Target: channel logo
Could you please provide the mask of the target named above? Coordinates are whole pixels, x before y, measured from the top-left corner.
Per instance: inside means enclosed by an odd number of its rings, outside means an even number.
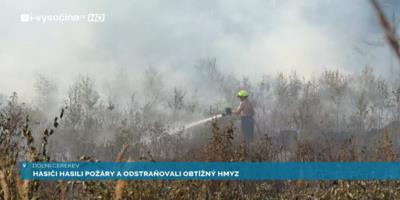
[[[30,14],[21,14],[20,17],[20,21],[23,22],[30,22],[31,21],[31,17]]]

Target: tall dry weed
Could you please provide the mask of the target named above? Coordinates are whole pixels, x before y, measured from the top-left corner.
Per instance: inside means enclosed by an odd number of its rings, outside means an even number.
[[[123,180],[118,180],[115,186],[114,193],[114,199],[117,200],[121,200],[123,195],[124,188],[126,187],[127,183],[127,181]],[[116,162],[123,162],[125,161],[124,157],[129,147],[129,145],[123,145],[123,146],[116,159]]]

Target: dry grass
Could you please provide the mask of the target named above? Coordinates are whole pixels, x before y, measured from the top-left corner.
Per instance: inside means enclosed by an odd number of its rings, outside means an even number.
[[[122,199],[124,188],[126,187],[127,183],[127,181],[123,180],[118,180],[115,187],[114,192],[114,198],[115,200],[119,200]],[[116,162],[124,162],[125,160],[124,158],[127,151],[129,147],[129,145],[123,145],[123,146],[116,159]]]
[[[355,199],[367,197],[374,199],[384,197],[398,198],[399,194],[395,192],[400,185],[396,182],[320,182],[298,181],[291,182],[287,181],[265,182],[225,181],[127,181],[121,180],[116,182],[104,181],[83,181],[61,182],[57,184],[42,182],[35,182],[19,181],[16,175],[12,181],[16,181],[15,188],[9,184],[4,176],[0,176],[0,182],[2,189],[1,195],[3,199],[13,199],[14,192],[20,199],[30,199],[34,198],[45,199],[158,199],[286,199],[308,199],[312,198],[321,199]],[[257,138],[256,142],[249,146],[242,143],[238,137],[238,133],[231,123],[227,123],[221,126],[217,123],[213,123],[212,135],[202,148],[196,151],[191,151],[181,157],[179,161],[184,161],[196,156],[201,161],[270,161],[277,159],[271,138],[267,137]],[[309,141],[298,141],[298,148],[294,155],[293,160],[304,161],[314,161],[320,152],[316,151]],[[396,161],[388,132],[383,135],[383,153],[386,149],[387,160]],[[132,154],[128,145],[123,145],[116,157],[115,162],[125,162],[127,156]],[[349,147],[341,153],[345,159],[352,159],[351,152],[352,140],[347,140],[341,145]],[[51,159],[42,151],[36,155],[38,160],[43,161]],[[150,154],[145,154],[141,159],[149,161],[158,161]],[[82,156],[82,161],[94,161],[94,157]],[[25,134],[25,140],[28,144],[30,134]],[[35,151],[30,152],[28,147],[27,155],[35,153]],[[332,150],[327,149],[326,154],[330,154]]]
[[[391,162],[394,161],[394,156],[395,158],[393,151],[392,142],[390,138],[388,129],[386,129],[388,128],[384,129],[383,139],[383,143],[386,155],[386,160]]]
[[[59,182],[60,192],[60,200],[64,200],[66,199],[67,185],[65,181],[61,181]]]
[[[29,198],[29,185],[30,181],[25,180],[25,181],[20,179],[19,174],[16,174],[15,181],[16,179],[16,185],[19,197],[23,200],[28,200]]]
[[[6,200],[10,199],[10,189],[7,183],[6,176],[6,175],[3,169],[0,169],[0,184],[2,193],[2,197]]]

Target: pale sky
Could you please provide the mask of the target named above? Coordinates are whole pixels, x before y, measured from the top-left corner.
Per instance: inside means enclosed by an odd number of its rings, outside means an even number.
[[[360,70],[367,64],[373,65],[382,76],[390,75],[389,54],[373,11],[367,0],[289,0],[285,1],[263,0],[168,0],[133,0],[119,1],[91,0],[87,1],[75,0],[62,1],[44,0],[33,1],[27,0],[0,0],[0,93],[9,95],[13,90],[19,92],[23,97],[30,98],[33,94],[33,83],[37,74],[44,74],[56,80],[61,88],[71,83],[80,74],[87,74],[94,77],[100,83],[123,66],[132,79],[139,81],[145,67],[152,66],[171,75],[171,79],[183,82],[190,81],[191,70],[198,60],[216,56],[219,67],[225,72],[240,77],[245,76],[256,79],[263,74],[274,76],[279,72],[288,72],[295,71],[303,76],[308,77],[315,75],[326,69],[338,69],[348,72]],[[20,22],[21,13],[34,16],[49,15],[86,15],[91,13],[105,14],[105,20],[101,23],[90,23],[84,20],[77,22]],[[397,11],[398,5],[390,6],[392,1],[381,1],[390,16]],[[377,44],[372,46],[365,43]]]

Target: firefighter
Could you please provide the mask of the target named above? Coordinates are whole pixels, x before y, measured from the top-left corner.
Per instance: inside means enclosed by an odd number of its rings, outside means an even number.
[[[248,99],[249,93],[245,90],[240,90],[237,94],[237,96],[240,100],[240,105],[232,112],[237,115],[241,118],[241,130],[244,138],[246,142],[250,142],[253,140],[254,134],[254,124],[255,124],[253,116],[254,116],[254,109],[251,103]]]

